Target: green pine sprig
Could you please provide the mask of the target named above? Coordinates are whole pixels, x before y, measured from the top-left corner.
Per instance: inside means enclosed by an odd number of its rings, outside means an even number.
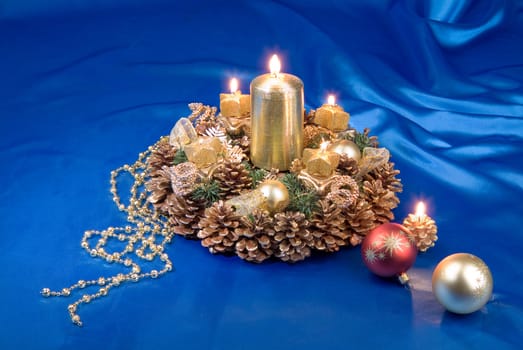
[[[318,202],[319,200],[319,196],[316,191],[307,189],[301,182],[296,175],[292,173],[288,173],[283,177],[281,181],[285,184],[289,192],[289,198],[290,202],[287,208],[287,210],[300,212],[304,214],[309,218],[320,209]]]
[[[249,175],[251,179],[251,186],[253,189],[257,187],[260,182],[262,182],[267,175],[268,171],[264,169],[258,168],[253,167],[249,162],[243,162],[245,168],[249,173]]]
[[[376,137],[370,136],[369,138],[369,129],[365,129],[363,133],[361,133],[356,131],[353,141],[359,148],[362,153],[363,149],[367,147],[377,147],[377,142]]]
[[[185,152],[181,149],[179,149],[176,153],[173,160],[173,164],[176,165],[183,163],[188,161],[188,159]]]
[[[206,207],[210,207],[214,203],[220,200],[220,188],[218,182],[213,180],[209,182],[205,182],[201,184],[194,189],[190,195],[193,200],[198,201],[204,201],[206,206]]]

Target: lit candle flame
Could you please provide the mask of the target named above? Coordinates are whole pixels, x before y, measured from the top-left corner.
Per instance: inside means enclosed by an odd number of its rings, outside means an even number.
[[[281,67],[281,64],[279,59],[277,55],[275,53],[271,58],[269,63],[270,73],[277,76],[280,71]]]
[[[329,144],[329,141],[323,141],[320,145],[320,150],[321,152],[325,152],[326,151]]]
[[[238,89],[238,86],[239,84],[237,79],[236,78],[232,78],[230,81],[230,90],[233,95]]]
[[[329,105],[333,105],[334,106],[336,104],[335,97],[334,95],[329,95],[328,98],[327,102]]]
[[[424,203],[420,201],[417,205],[416,208],[416,212],[415,214],[418,219],[424,217],[425,215],[426,207]]]

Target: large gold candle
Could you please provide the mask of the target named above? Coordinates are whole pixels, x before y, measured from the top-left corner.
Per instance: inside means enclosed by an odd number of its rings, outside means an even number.
[[[273,55],[270,61],[270,73],[256,77],[251,83],[251,144],[250,148],[251,160],[255,166],[266,169],[276,168],[281,171],[288,170],[293,160],[301,157],[303,146],[304,102],[303,83],[298,77],[288,74],[280,73],[280,63],[277,56]]]

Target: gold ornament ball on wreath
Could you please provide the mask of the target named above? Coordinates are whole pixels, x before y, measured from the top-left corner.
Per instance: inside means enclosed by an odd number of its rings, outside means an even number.
[[[288,190],[285,185],[281,182],[277,180],[266,180],[259,185],[258,189],[262,194],[265,200],[262,205],[262,209],[269,211],[271,213],[275,213],[283,211],[289,204],[290,199]]]
[[[344,155],[357,161],[361,160],[361,152],[358,146],[353,142],[349,140],[339,140],[332,143],[328,148],[328,150],[332,151],[340,155],[340,156]]]
[[[463,253],[458,253],[446,257],[438,264],[433,273],[432,280],[432,290],[437,300],[449,311],[459,314],[468,314],[476,311],[483,307],[490,299],[492,295],[493,285],[493,281],[491,273],[487,265],[479,258],[471,254]]]

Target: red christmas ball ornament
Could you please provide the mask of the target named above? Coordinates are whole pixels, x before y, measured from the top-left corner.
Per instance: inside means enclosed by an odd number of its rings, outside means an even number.
[[[379,276],[386,277],[398,276],[403,284],[409,280],[406,275],[406,271],[414,264],[417,254],[416,244],[412,235],[404,226],[396,223],[385,223],[370,231],[363,241],[361,248],[362,257],[365,264],[372,272]]]

